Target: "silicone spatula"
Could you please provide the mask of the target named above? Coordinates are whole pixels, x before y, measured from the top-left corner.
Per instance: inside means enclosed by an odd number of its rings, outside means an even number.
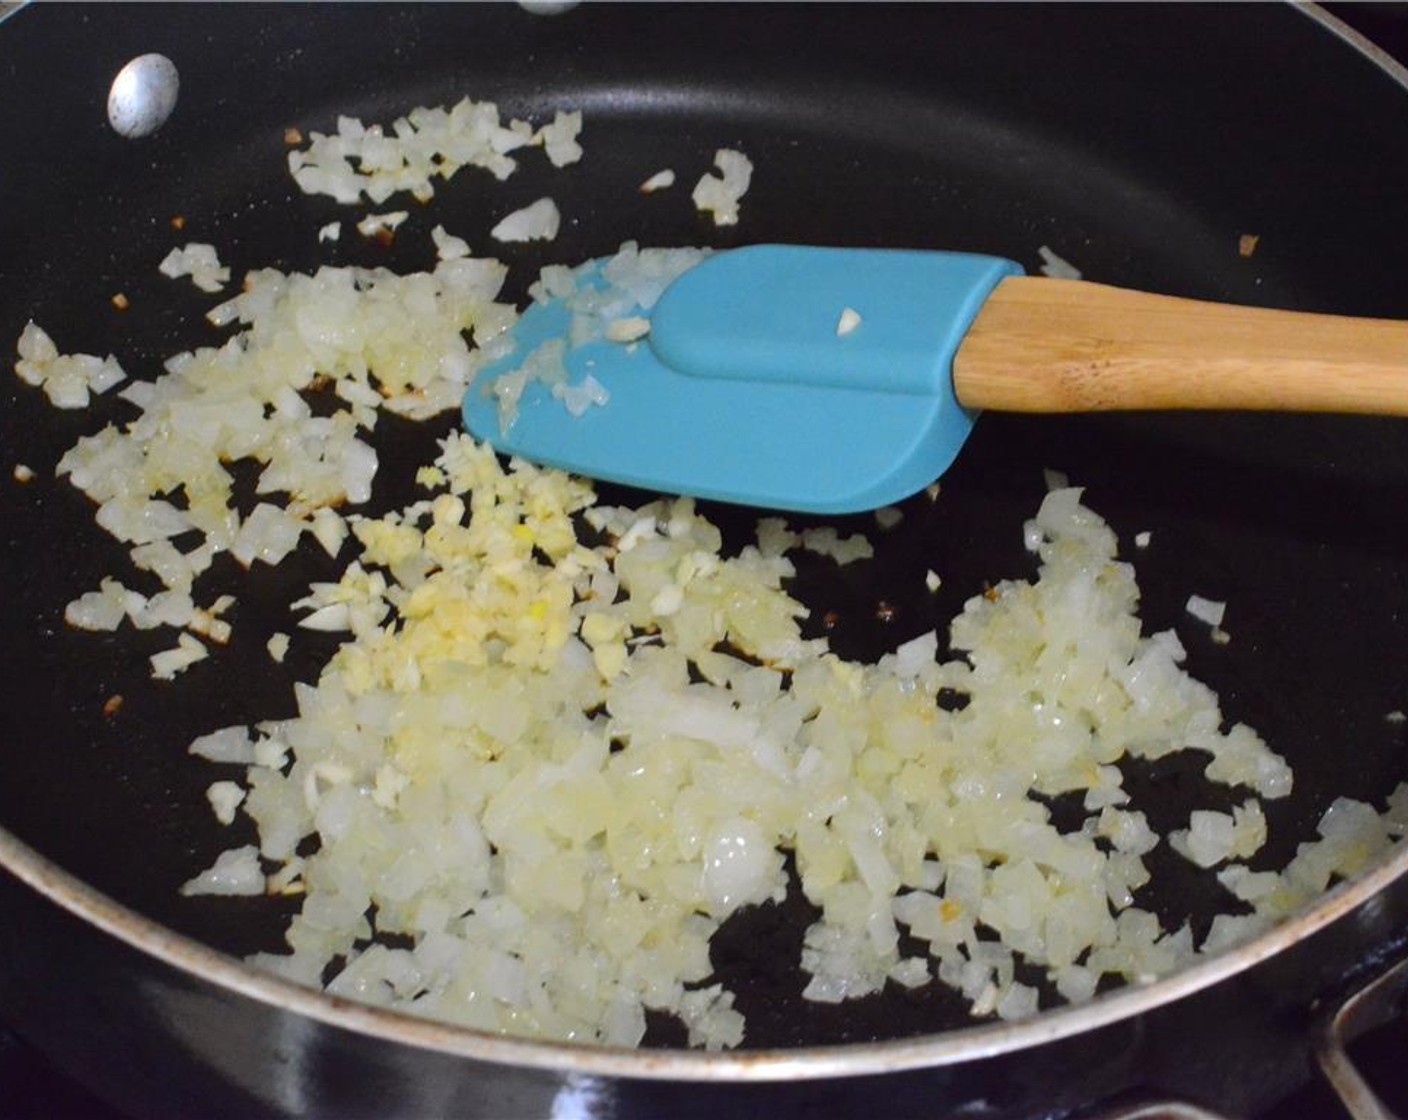
[[[632,308],[621,321],[648,334],[630,343],[601,339],[565,349],[568,386],[593,377],[608,400],[576,417],[541,380],[528,383],[512,424],[503,425],[492,385],[542,344],[568,336],[573,313],[557,299],[531,305],[515,327],[515,353],[481,372],[464,399],[467,430],[502,451],[588,476],[656,490],[783,510],[840,513],[879,508],[925,488],[952,463],[982,409],[1052,413],[1131,409],[1226,409],[1408,414],[1408,323],[1233,306],[1137,292],[1084,281],[1025,276],[1012,260],[966,253],[763,245],[713,253],[673,281],[651,308]]]

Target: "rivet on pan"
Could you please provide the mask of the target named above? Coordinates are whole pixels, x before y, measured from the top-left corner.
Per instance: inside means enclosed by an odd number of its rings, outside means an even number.
[[[111,86],[107,106],[109,122],[117,133],[128,138],[140,138],[154,133],[166,122],[175,107],[179,91],[179,75],[173,62],[162,54],[150,53],[135,57],[119,71]]]
[[[531,14],[546,15],[555,15],[566,11],[576,6],[579,0],[518,0],[519,6]]]

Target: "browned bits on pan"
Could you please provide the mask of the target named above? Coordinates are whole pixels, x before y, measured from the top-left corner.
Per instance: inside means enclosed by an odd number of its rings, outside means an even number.
[[[1000,592],[990,584],[985,582],[983,586],[982,594],[984,598],[990,602],[995,602],[999,600],[1000,596]]]
[[[304,141],[304,136],[298,128],[290,126],[285,129],[283,136],[284,144],[291,147],[301,145]]]
[[[111,720],[116,717],[123,705],[124,699],[122,695],[118,694],[114,694],[105,701],[102,710],[104,717]]]
[[[384,247],[390,247],[394,241],[394,230],[383,226],[378,228],[373,235],[375,240]]]
[[[875,613],[875,617],[882,623],[890,623],[895,617],[897,612],[895,607],[887,601],[881,600],[877,605]]]
[[[828,631],[833,630],[840,620],[840,613],[834,610],[829,610],[824,613],[822,620],[824,628]]]
[[[111,303],[114,308],[119,311],[127,311],[130,307],[130,301],[126,295],[121,292],[117,292],[111,298]]]
[[[173,230],[180,231],[184,229],[186,222],[184,215],[177,214],[170,219],[170,225]]]
[[[1238,245],[1238,251],[1240,256],[1244,258],[1248,258],[1252,256],[1256,249],[1259,241],[1259,235],[1251,234],[1243,234],[1239,236]]]

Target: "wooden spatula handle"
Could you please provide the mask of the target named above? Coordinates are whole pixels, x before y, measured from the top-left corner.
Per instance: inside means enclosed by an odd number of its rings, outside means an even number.
[[[1323,315],[1227,305],[1149,294],[1084,281],[1012,276],[998,284],[973,323],[953,362],[956,396],[966,407],[1024,412],[1071,412],[1140,409],[1270,410],[1408,415],[1408,322]]]

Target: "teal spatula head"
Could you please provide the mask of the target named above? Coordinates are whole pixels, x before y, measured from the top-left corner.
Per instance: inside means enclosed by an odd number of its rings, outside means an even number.
[[[951,370],[954,355],[987,296],[1000,281],[1023,270],[1010,260],[976,254],[767,245],[714,253],[672,281],[651,308],[618,299],[609,311],[612,334],[627,338],[648,326],[648,333],[633,342],[597,338],[570,346],[575,311],[559,298],[533,303],[514,328],[516,351],[482,371],[464,398],[463,419],[470,433],[501,451],[598,479],[660,491],[790,511],[844,514],[884,506],[926,487],[951,464],[975,419],[954,397]],[[546,374],[526,381],[512,423],[502,424],[503,376],[525,366]],[[578,270],[577,303],[606,300],[603,261]],[[601,402],[576,416],[563,403],[575,399],[579,410],[589,398]]]

